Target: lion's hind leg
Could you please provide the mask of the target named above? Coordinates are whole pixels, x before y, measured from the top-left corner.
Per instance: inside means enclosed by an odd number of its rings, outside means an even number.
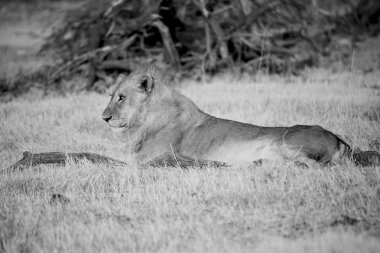
[[[280,148],[282,156],[287,160],[290,160],[296,163],[306,165],[310,168],[318,166],[325,165],[331,162],[333,157],[336,150],[330,147],[317,142],[312,142],[294,143],[288,144],[283,143]]]
[[[299,125],[291,127],[284,135],[282,143],[286,148],[286,154],[289,158],[306,163],[309,167],[317,164],[324,165],[334,162],[339,162],[342,158],[347,157],[350,152],[350,146],[335,134],[319,126],[303,126]]]

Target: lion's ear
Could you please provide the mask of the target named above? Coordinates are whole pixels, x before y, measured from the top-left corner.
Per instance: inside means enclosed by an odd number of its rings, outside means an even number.
[[[147,93],[151,93],[154,87],[154,80],[151,74],[147,73],[145,73],[142,77],[140,83],[140,89],[145,92]]]

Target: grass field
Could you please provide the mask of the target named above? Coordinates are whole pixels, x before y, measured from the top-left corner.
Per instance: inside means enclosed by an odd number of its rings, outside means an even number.
[[[261,166],[180,170],[176,168],[167,168],[139,170],[134,167],[109,167],[102,165],[94,165],[85,161],[78,164],[70,163],[62,167],[50,165],[0,175],[0,252],[196,252],[380,252],[380,167],[357,168],[348,162],[327,167],[309,169],[299,168],[290,163],[265,163]],[[229,76],[219,77],[206,84],[183,83],[180,88],[205,111],[214,115],[259,125],[272,126],[300,124],[318,124],[341,136],[354,147],[380,151],[380,75],[376,72],[366,75],[355,73],[334,74],[327,71],[315,70],[296,78],[258,76],[239,79]],[[0,162],[2,170],[20,158],[23,151],[43,152],[48,151],[93,152],[126,160],[123,145],[100,118],[109,98],[105,95],[81,94],[64,97],[50,97],[42,99],[22,98],[0,105]],[[57,193],[65,195],[71,202],[65,203],[52,203],[51,196]]]

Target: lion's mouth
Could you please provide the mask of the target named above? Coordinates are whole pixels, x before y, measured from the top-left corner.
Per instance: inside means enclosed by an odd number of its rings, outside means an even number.
[[[128,125],[126,124],[118,126],[116,126],[110,125],[111,128],[116,128],[114,129],[123,128],[128,128]]]
[[[128,124],[118,125],[117,126],[113,125],[110,124],[111,131],[115,133],[122,133],[128,130]]]
[[[124,123],[119,120],[115,120],[113,121],[109,121],[109,126],[113,129],[121,129],[128,128],[128,124],[126,123]]]

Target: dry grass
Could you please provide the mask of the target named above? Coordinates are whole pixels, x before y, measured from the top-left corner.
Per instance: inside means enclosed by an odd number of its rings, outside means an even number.
[[[70,163],[64,167],[44,166],[23,171],[2,174],[0,178],[0,252],[110,252],[115,251],[152,252],[378,252],[380,245],[380,167],[359,168],[347,163],[324,168],[302,169],[288,163],[267,163],[258,167],[219,169],[214,168],[185,170],[173,168],[138,170],[134,167],[114,168],[85,162],[78,164]],[[380,150],[380,106],[379,73],[366,76],[348,73],[336,75],[322,71],[307,73],[308,78],[281,78],[261,76],[256,82],[248,79],[237,81],[227,76],[203,85],[183,84],[183,91],[203,109],[214,115],[266,126],[301,124],[318,124],[342,136],[352,145],[364,149]],[[53,97],[42,100],[20,99],[0,106],[0,164],[3,169],[20,158],[22,151],[89,151],[124,159],[122,142],[112,135],[100,118],[109,97],[93,94],[83,94],[65,98]],[[53,203],[49,200],[54,193],[63,194],[70,199],[70,203]]]

